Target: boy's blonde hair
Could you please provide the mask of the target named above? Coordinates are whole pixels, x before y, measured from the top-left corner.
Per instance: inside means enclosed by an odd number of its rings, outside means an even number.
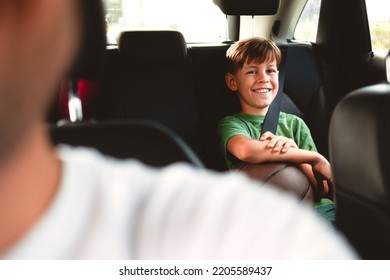
[[[233,74],[236,73],[239,68],[242,68],[245,62],[249,63],[253,62],[261,64],[261,63],[273,60],[275,59],[277,63],[277,66],[279,66],[281,59],[281,51],[272,40],[260,37],[254,37],[238,41],[229,47],[226,53],[227,67],[228,72]]]

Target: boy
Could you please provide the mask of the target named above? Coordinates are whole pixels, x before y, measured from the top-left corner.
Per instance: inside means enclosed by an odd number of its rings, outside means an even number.
[[[270,132],[266,132],[260,137],[263,122],[266,114],[279,89],[278,72],[278,66],[281,60],[281,52],[273,41],[263,38],[256,37],[239,41],[232,45],[228,50],[226,55],[228,67],[228,72],[225,76],[226,84],[230,90],[237,92],[242,109],[240,113],[233,116],[227,116],[219,124],[219,132],[221,139],[221,145],[229,169],[234,169],[242,162],[256,163],[273,162],[292,162],[300,165],[313,186],[317,186],[316,175],[324,180],[325,192],[328,185],[333,181],[330,163],[321,155],[317,151],[309,130],[303,120],[294,115],[281,112],[279,118],[276,135]],[[332,203],[327,200],[322,202],[327,204]]]

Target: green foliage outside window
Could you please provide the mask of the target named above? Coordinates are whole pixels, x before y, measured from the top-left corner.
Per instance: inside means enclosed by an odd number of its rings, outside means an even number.
[[[370,22],[370,29],[372,45],[372,49],[375,50],[382,51],[386,51],[390,50],[390,22]]]

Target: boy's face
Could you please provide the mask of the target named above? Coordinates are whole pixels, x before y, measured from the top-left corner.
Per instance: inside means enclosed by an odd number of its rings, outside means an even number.
[[[228,73],[225,77],[227,85],[230,90],[238,92],[239,99],[241,104],[242,112],[249,114],[264,115],[267,113],[269,106],[277,94],[279,85],[278,78],[278,73],[276,59],[268,60],[260,64],[253,62],[249,63],[245,62],[242,68],[239,68],[235,74]]]

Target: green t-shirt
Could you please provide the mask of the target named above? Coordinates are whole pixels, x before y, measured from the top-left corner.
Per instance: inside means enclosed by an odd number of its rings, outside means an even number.
[[[230,138],[236,135],[243,135],[252,139],[259,139],[265,116],[251,115],[243,113],[239,113],[232,116],[227,116],[221,120],[218,126],[221,148],[225,156],[225,160],[229,169],[234,169],[240,162],[239,160],[227,151],[227,143]],[[283,136],[293,139],[299,148],[312,151],[317,151],[309,129],[302,119],[294,115],[282,112],[281,111],[279,118],[276,135]]]
[[[260,137],[265,116],[252,115],[241,113],[239,113],[232,116],[228,116],[222,119],[218,126],[219,135],[221,140],[221,148],[225,157],[226,162],[229,169],[233,169],[242,162],[227,151],[227,143],[230,138],[236,135],[243,135],[252,139],[259,139]],[[308,127],[302,119],[294,115],[282,112],[281,112],[279,117],[276,135],[283,136],[293,139],[299,148],[317,152],[317,150]],[[318,214],[334,225],[335,223],[335,206],[332,200],[322,198],[321,200],[315,203],[315,209]]]

